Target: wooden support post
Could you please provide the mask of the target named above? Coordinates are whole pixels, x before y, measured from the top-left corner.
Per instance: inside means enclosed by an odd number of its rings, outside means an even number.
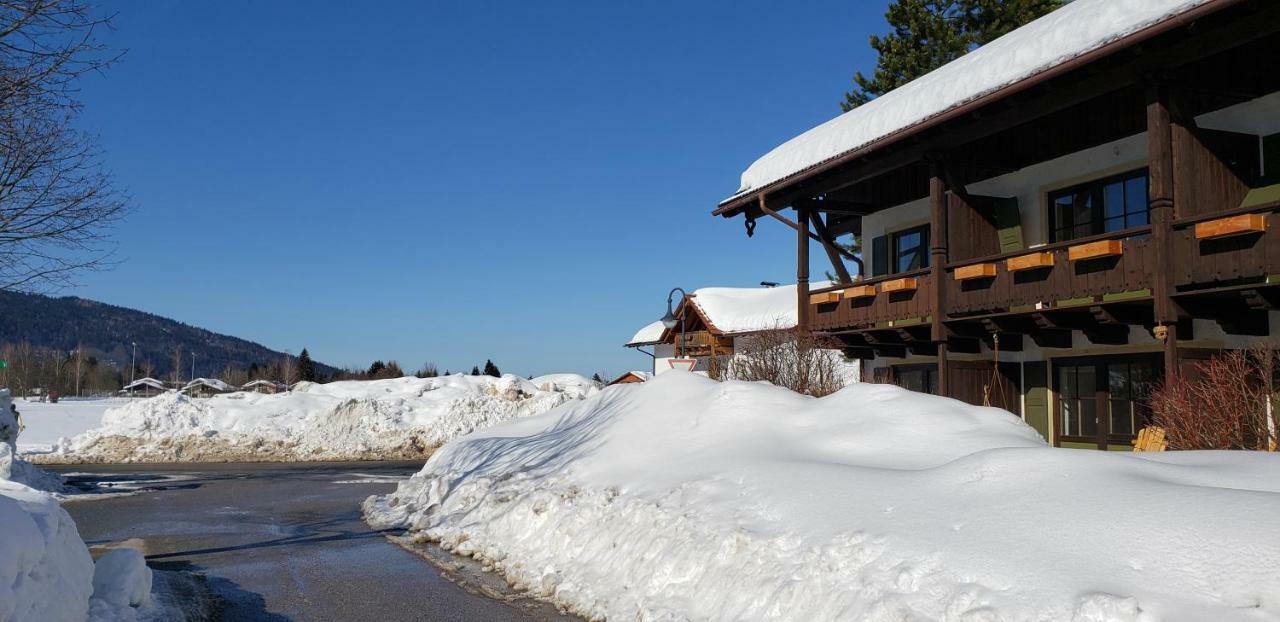
[[[821,214],[815,211],[810,213],[810,219],[835,272],[837,278],[841,284],[851,284],[852,280],[840,254],[835,246],[835,241],[829,234],[827,229],[821,219]]]
[[[1170,251],[1175,205],[1174,161],[1172,138],[1172,122],[1168,87],[1153,85],[1147,89],[1147,119],[1149,162],[1149,218],[1152,228],[1153,265],[1149,277],[1152,288],[1155,322],[1166,327],[1164,362],[1166,379],[1176,372],[1178,365],[1177,338],[1177,308],[1172,297]]]
[[[930,216],[930,272],[933,291],[931,311],[931,340],[938,345],[938,392],[944,396],[949,395],[947,367],[947,331],[944,322],[946,306],[945,294],[946,286],[944,266],[948,256],[946,221],[946,184],[941,163],[935,161],[931,163],[931,176],[929,182]]]
[[[797,207],[797,264],[796,268],[797,290],[797,327],[803,333],[810,331],[809,313],[809,209],[804,207]]]

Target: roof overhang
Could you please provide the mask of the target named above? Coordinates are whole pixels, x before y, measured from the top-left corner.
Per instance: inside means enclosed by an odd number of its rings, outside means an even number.
[[[1186,26],[1204,17],[1249,0],[1209,0],[1202,4],[1125,35],[973,99],[956,104],[933,115],[836,156],[809,166],[799,171],[758,188],[748,189],[721,201],[711,215],[729,218],[734,217],[763,203],[770,197],[785,193],[796,186],[815,177],[863,159],[881,157],[891,148],[951,121],[965,117],[980,109],[1074,71],[1124,50],[1137,46],[1153,38]],[[893,155],[907,160],[902,165],[917,161],[921,157],[905,158],[901,155]]]

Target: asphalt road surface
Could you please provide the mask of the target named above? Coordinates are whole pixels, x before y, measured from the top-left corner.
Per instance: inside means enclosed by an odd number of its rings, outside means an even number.
[[[150,566],[162,570],[192,571],[206,575],[211,590],[221,601],[221,619],[238,621],[407,620],[572,620],[548,605],[510,593],[500,582],[477,571],[466,577],[467,563],[435,549],[432,562],[389,541],[386,533],[373,531],[362,519],[358,505],[369,495],[392,491],[396,479],[410,476],[421,463],[327,463],[317,464],[101,465],[58,467],[75,486],[87,487],[148,488],[137,494],[64,503],[90,547],[134,540],[145,552]]]

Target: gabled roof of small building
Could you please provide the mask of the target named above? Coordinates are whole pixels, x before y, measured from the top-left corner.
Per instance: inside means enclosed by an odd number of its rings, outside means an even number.
[[[204,378],[202,377],[193,380],[185,385],[182,390],[185,390],[199,386],[205,386],[220,391],[230,392],[235,390],[235,388],[219,379]]]
[[[127,384],[122,388],[125,390],[147,387],[162,389],[166,388],[165,384],[161,381],[150,377],[144,377]]]
[[[650,345],[661,343],[663,333],[665,329],[661,321],[654,321],[639,330],[625,345],[627,347],[634,347]]]
[[[1202,6],[1230,4],[1230,0],[1076,0],[873,100],[790,139],[758,159],[742,173],[739,191],[722,201],[717,213],[723,213],[734,200],[803,174],[822,165],[858,151],[868,151],[893,142],[896,136],[940,117],[967,104],[1032,79],[1117,42],[1133,39]]]
[[[713,334],[729,336],[769,330],[794,328],[797,321],[797,299],[796,284],[768,288],[764,287],[747,288],[739,287],[709,287],[697,289],[681,302],[676,311],[677,317],[688,306],[706,326],[707,330]],[[630,347],[669,342],[670,335],[660,322],[654,322],[641,329],[626,345]],[[811,284],[812,289],[831,285],[827,280]]]

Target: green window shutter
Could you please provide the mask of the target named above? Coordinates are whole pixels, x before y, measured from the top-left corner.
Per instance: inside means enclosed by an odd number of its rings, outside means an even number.
[[[1264,174],[1259,185],[1264,186],[1280,183],[1280,133],[1278,133],[1262,138],[1263,160],[1263,166]]]
[[[1021,217],[1016,197],[998,198],[994,201],[995,226],[997,230],[1001,252],[1011,252],[1023,249],[1023,241],[1021,225]]]
[[[1023,362],[1024,420],[1041,434],[1046,440],[1050,440],[1050,411],[1048,382],[1048,363],[1041,361]]]
[[[889,262],[888,236],[879,236],[872,239],[872,276],[877,277],[886,275],[890,273]]]

